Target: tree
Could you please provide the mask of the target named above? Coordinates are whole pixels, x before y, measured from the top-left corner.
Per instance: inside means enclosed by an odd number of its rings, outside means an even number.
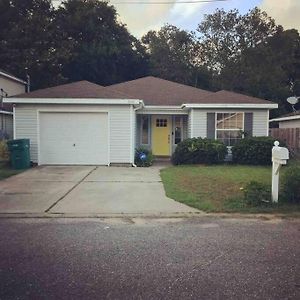
[[[241,92],[262,98],[273,100],[279,103],[279,109],[275,114],[281,114],[287,112],[290,108],[286,101],[286,98],[297,92],[297,84],[300,80],[300,73],[299,69],[300,65],[300,37],[298,31],[294,29],[292,30],[280,31],[254,47],[245,49],[237,59],[226,66],[222,71],[220,77],[220,87]],[[295,83],[294,86],[295,91],[291,91],[291,83]]]
[[[70,62],[63,67],[63,74],[72,81],[85,79],[100,84],[106,85],[131,79],[145,75],[147,71],[147,61],[145,51],[138,40],[129,34],[125,26],[117,21],[117,14],[115,8],[107,3],[96,0],[70,0],[64,2],[57,12],[56,21],[57,27],[69,37],[75,43]]]
[[[200,48],[200,52],[205,65],[213,71],[213,81],[216,89],[226,89],[247,94],[261,98],[276,101],[279,105],[279,110],[271,112],[272,115],[286,113],[290,108],[286,101],[287,97],[298,93],[300,78],[300,44],[299,33],[295,30],[283,30],[282,26],[276,25],[274,20],[265,13],[257,8],[244,15],[239,14],[238,10],[233,10],[226,12],[223,10],[217,10],[214,14],[206,16],[204,21],[198,27]]]
[[[228,12],[218,9],[214,14],[206,15],[204,21],[198,25],[197,31],[199,35],[198,37],[201,45],[201,52],[202,58],[206,66],[218,73],[229,63],[237,59],[242,51],[254,47],[258,44],[263,42],[282,28],[280,26],[276,26],[275,21],[264,12],[256,8],[255,8],[245,15],[241,15],[237,10],[232,10]]]
[[[71,48],[71,42],[63,38],[65,37],[57,31],[52,21],[55,16],[55,12],[51,4],[51,0],[0,0],[0,62],[1,68],[11,72],[17,76],[24,78],[27,71],[31,75],[32,88],[38,88],[56,84],[63,82],[65,79],[62,75],[61,70],[63,63],[69,59]]]
[[[146,48],[150,58],[150,73],[155,76],[158,76],[165,79],[195,86],[209,87],[208,73],[206,69],[202,68],[199,63],[197,53],[198,49],[198,45],[193,34],[184,30],[182,30],[172,25],[166,25],[157,31],[149,31],[146,35],[142,37],[142,41]]]

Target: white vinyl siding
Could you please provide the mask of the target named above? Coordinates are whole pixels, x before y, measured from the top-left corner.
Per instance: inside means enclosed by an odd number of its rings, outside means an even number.
[[[9,96],[14,96],[20,94],[25,93],[26,85],[20,82],[18,82],[12,79],[0,75],[0,88],[2,88],[8,95]]]
[[[19,139],[26,138],[30,139],[30,156],[32,161],[36,163],[38,162],[38,131],[37,114],[37,110],[33,107],[27,107],[21,108],[15,107],[15,114],[15,139]]]
[[[110,163],[127,163],[131,162],[132,164],[131,157],[131,152],[132,140],[131,136],[132,132],[131,128],[132,124],[131,117],[130,108],[129,104],[128,106],[111,106],[106,108],[110,113]],[[100,106],[99,108],[104,109]]]
[[[132,163],[131,151],[132,141],[132,130],[131,128],[132,124],[130,111],[132,107],[129,105],[17,105],[15,109],[15,130],[16,138],[30,138],[30,147],[31,161],[38,163],[38,111],[68,111],[73,112],[80,111],[87,112],[91,111],[108,112],[109,122],[108,126],[109,128],[109,153],[110,163]]]
[[[188,129],[189,137],[200,137],[205,138],[207,135],[207,113],[213,113],[224,112],[222,113],[231,112],[253,112],[253,136],[268,136],[268,109],[263,110],[243,109],[245,110],[239,109],[217,109],[215,110],[211,109],[207,110],[201,109],[191,109],[189,115],[188,122],[189,120]]]
[[[300,119],[297,119],[293,120],[283,121],[279,122],[279,128],[299,128],[300,126]]]

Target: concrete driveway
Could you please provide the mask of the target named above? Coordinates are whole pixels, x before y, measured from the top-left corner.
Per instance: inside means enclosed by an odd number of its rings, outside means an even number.
[[[197,212],[197,210],[184,205],[166,197],[159,173],[159,167],[143,168],[109,167],[81,166],[45,166],[32,169],[13,177],[0,181],[0,213],[25,213],[72,214],[168,214]]]

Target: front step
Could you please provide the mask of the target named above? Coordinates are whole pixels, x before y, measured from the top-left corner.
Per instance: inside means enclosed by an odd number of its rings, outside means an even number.
[[[169,156],[154,156],[154,161],[157,162],[169,162],[171,161],[171,157]]]
[[[171,165],[171,157],[169,156],[154,156],[153,164],[156,165]]]

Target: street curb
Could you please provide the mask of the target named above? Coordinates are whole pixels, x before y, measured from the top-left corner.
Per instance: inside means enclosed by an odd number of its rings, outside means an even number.
[[[190,213],[171,213],[173,214],[167,213],[152,213],[148,214],[136,213],[118,213],[114,214],[110,213],[105,214],[89,213],[74,214],[72,213],[0,213],[0,219],[3,218],[179,218],[186,217],[184,218],[196,217],[206,215],[202,212],[192,212]]]
[[[108,213],[106,214],[88,213],[84,214],[60,213],[0,213],[0,219],[6,219],[29,218],[44,218],[48,219],[57,218],[76,218],[89,219],[98,218],[102,219],[115,218],[203,218],[238,219],[258,219],[262,220],[281,219],[296,219],[300,218],[300,213],[278,214],[253,214],[231,213],[207,213],[199,211],[200,212],[180,213],[153,213],[147,214],[135,213],[124,213],[112,214]]]

